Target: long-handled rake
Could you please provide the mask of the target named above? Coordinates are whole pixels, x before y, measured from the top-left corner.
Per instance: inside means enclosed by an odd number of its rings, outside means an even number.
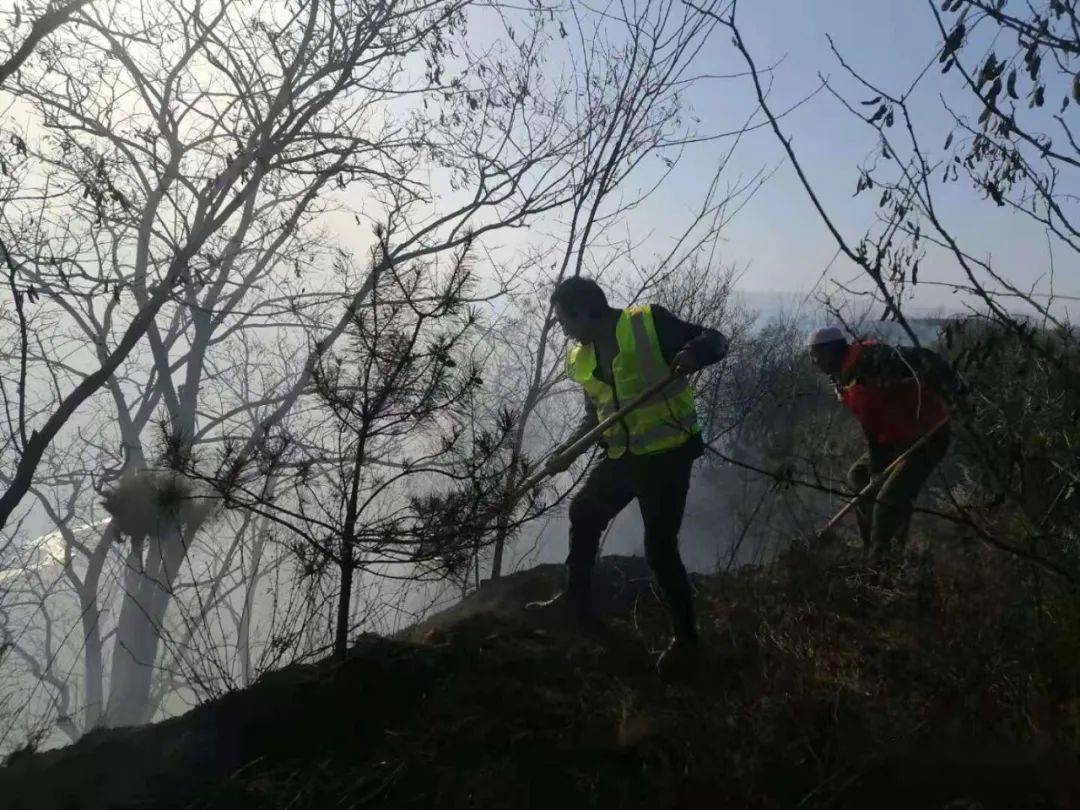
[[[669,384],[680,375],[670,370],[664,377],[635,398],[601,421],[587,433],[562,450],[561,455],[574,455],[597,440],[609,427],[658,394]],[[525,480],[505,502],[511,506],[548,476],[547,472],[542,468]]]
[[[570,445],[562,449],[562,454],[576,454],[599,438],[605,430],[632,411],[654,397],[681,374],[670,369],[665,376],[609,416],[602,420],[587,433],[581,436]],[[475,525],[478,531],[483,531],[490,523],[501,515],[507,515],[513,510],[519,500],[549,475],[542,465],[539,470],[494,504],[483,511],[478,517]]]
[[[870,481],[833,516],[823,528],[818,532],[816,537],[819,541],[828,537],[832,530],[849,512],[853,510],[859,501],[873,491],[894,471],[917,450],[925,445],[927,441],[949,422],[950,418],[947,416],[928,431],[888,465],[879,473],[871,477]]]

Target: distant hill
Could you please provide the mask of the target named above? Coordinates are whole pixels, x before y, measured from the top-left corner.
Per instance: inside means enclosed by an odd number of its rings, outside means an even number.
[[[834,322],[832,316],[822,310],[814,298],[802,293],[779,291],[752,291],[736,290],[735,297],[746,308],[758,314],[758,324],[763,325],[780,316],[795,318],[802,327],[809,330],[821,325]],[[942,307],[908,307],[903,312],[922,343],[929,343],[936,339],[941,328],[953,318],[970,314],[959,310],[952,310]],[[889,321],[870,320],[862,324],[858,331],[897,343],[907,343],[911,340],[899,324]]]

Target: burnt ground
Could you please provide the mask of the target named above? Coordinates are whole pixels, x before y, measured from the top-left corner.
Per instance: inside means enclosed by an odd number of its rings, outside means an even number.
[[[667,682],[658,677],[652,661],[666,639],[666,621],[641,559],[604,558],[597,577],[603,621],[589,633],[522,609],[523,603],[552,594],[562,577],[557,566],[544,566],[487,584],[461,604],[393,638],[362,637],[343,664],[329,661],[272,672],[251,687],[154,726],[95,732],[65,749],[19,756],[0,771],[0,807],[18,810],[93,808],[802,808],[1080,808],[1079,702],[1054,689],[1045,650],[1032,650],[1032,626],[1011,601],[1008,579],[975,551],[955,549],[917,555],[900,568],[878,571],[844,551],[791,553],[770,567],[696,578],[706,652],[697,677]]]

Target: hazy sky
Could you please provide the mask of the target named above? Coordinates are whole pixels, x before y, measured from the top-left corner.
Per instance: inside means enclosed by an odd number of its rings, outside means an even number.
[[[774,110],[784,109],[819,86],[819,71],[834,80],[851,101],[871,96],[855,86],[829,50],[826,34],[830,34],[847,61],[889,92],[904,89],[938,51],[939,34],[929,7],[921,0],[756,0],[740,3],[740,27],[759,67],[784,58],[775,72],[771,100]],[[806,291],[814,284],[838,247],[824,227],[787,161],[728,230],[727,258],[749,268],[741,281],[745,289]],[[782,122],[827,208],[853,243],[873,220],[878,194],[870,193],[853,199],[860,160],[876,149],[873,131],[848,113],[834,98],[824,91]],[[976,256],[992,255],[995,266],[1016,281],[1031,286],[1049,270],[1046,234],[1017,215],[1000,212],[962,181],[954,186],[940,186],[947,220]],[[918,89],[912,103],[925,144],[940,152],[951,121],[938,96],[942,91],[959,99],[956,70],[943,77],[935,64]],[[749,79],[715,80],[693,95],[696,114],[717,129],[738,126],[751,107]],[[660,231],[666,216],[683,209],[720,146],[696,148],[673,181],[650,206]],[[782,163],[782,149],[770,129],[762,129],[748,136],[738,151],[734,168],[745,172]],[[706,68],[719,74],[744,69],[725,32],[718,32]],[[1058,246],[1055,251],[1057,293],[1080,294],[1076,258]],[[953,280],[960,278],[954,264],[930,258],[922,264],[921,278]],[[948,289],[923,287],[918,294],[917,304],[957,306],[960,302]],[[847,280],[857,277],[858,269],[840,257],[829,276]],[[1011,40],[999,47],[999,55],[1015,44]],[[1064,114],[1079,117],[1074,104]],[[963,112],[973,109],[965,97]],[[1049,289],[1047,277],[1040,288]]]
[[[938,98],[943,92],[960,112],[976,118],[980,112],[955,70],[943,76],[936,62],[941,37],[926,0],[741,0],[739,26],[759,68],[779,63],[771,75],[770,103],[774,111],[785,110],[820,87],[820,72],[853,104],[872,96],[851,79],[830,51],[826,35],[831,35],[847,62],[885,90],[899,94],[929,62],[935,62],[910,100],[921,142],[938,159],[953,121]],[[796,293],[799,301],[821,280],[818,290],[829,290],[831,278],[868,288],[861,271],[840,255],[823,280],[822,274],[838,247],[818,216],[770,128],[764,125],[743,137],[724,176],[731,186],[765,168],[776,173],[726,229],[724,259],[744,270],[739,286],[746,291]],[[879,191],[853,197],[861,163],[880,152],[875,132],[844,109],[825,89],[782,120],[782,125],[831,217],[853,246],[875,220]],[[1048,243],[1042,228],[1008,210],[996,208],[962,178],[959,183],[936,186],[938,211],[964,247],[979,258],[991,258],[994,267],[1021,287],[1050,291]],[[661,254],[682,231],[713,174],[718,158],[732,146],[729,140],[691,146],[666,184],[623,224],[627,235],[653,234],[641,251]],[[751,80],[739,77],[703,80],[686,97],[703,133],[738,129],[755,108]],[[746,71],[725,30],[715,32],[710,51],[699,55],[699,73],[721,75]],[[1080,295],[1078,258],[1056,244],[1054,290],[1060,295]],[[922,284],[908,306],[962,310],[965,299],[946,288]],[[962,272],[948,256],[929,254],[920,264],[923,281],[963,281]],[[368,243],[368,229],[355,230],[351,212],[332,220],[331,230],[355,249]],[[654,181],[661,166],[659,157],[627,186],[627,194]],[[497,255],[507,258],[530,237],[528,233],[504,232],[496,239],[511,250]],[[469,34],[479,43],[496,34],[479,23]],[[1015,46],[1011,38],[996,49],[1002,57]],[[1071,104],[1063,116],[1079,118],[1080,105]],[[1077,302],[1061,302],[1075,315],[1080,313]],[[969,64],[980,51],[972,47],[965,54]],[[890,137],[899,137],[899,125],[890,130]]]

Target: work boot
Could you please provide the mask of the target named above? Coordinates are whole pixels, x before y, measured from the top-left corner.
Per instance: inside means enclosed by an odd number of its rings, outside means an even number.
[[[583,566],[567,564],[565,586],[561,592],[546,600],[527,603],[525,607],[529,610],[537,610],[554,616],[559,614],[581,621],[588,621],[594,618],[592,595],[592,570]]]
[[[699,647],[697,642],[681,636],[674,636],[665,651],[660,654],[656,664],[658,673],[662,679],[666,681],[692,678],[697,673],[699,664]]]

